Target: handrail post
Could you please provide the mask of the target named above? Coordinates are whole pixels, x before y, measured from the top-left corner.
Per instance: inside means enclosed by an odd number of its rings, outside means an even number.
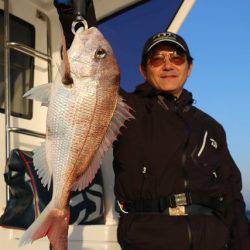
[[[44,60],[48,61],[48,81],[51,82],[52,80],[52,70],[51,35],[50,19],[42,12],[38,11],[37,15],[41,18],[46,21],[47,27],[47,54],[37,51],[23,44],[14,42],[10,42],[10,29],[9,6],[9,0],[4,0],[4,74],[5,96],[5,102],[4,106],[5,112],[5,157],[6,169],[7,167],[7,160],[10,156],[11,147],[10,136],[10,132],[20,133],[23,134],[40,138],[45,138],[44,134],[35,131],[19,128],[11,127],[10,121],[11,111],[11,94],[10,71],[10,49],[14,49],[19,51],[30,56],[37,57]],[[10,195],[8,186],[6,184],[6,206]],[[4,170],[7,171],[7,169]]]
[[[9,40],[9,0],[4,0],[4,75],[5,95],[5,124],[5,146],[6,144],[5,151],[6,149],[5,156],[5,160],[6,164],[8,159],[10,155],[10,133],[8,128],[10,127],[11,104],[10,85],[10,51],[7,45],[7,44]],[[6,205],[9,198],[9,190],[7,184],[6,187]]]
[[[37,17],[41,19],[46,22],[47,30],[47,53],[48,57],[52,58],[51,45],[51,25],[50,20],[47,15],[39,10],[37,10]],[[51,60],[49,61],[48,62],[48,82],[52,82],[52,64]]]

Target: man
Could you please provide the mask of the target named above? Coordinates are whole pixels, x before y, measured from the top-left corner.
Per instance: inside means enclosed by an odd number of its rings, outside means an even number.
[[[238,169],[231,157],[227,147],[225,133],[223,127],[211,117],[192,105],[193,101],[192,94],[183,88],[186,81],[192,72],[193,61],[186,43],[180,36],[169,32],[162,32],[151,37],[146,43],[143,50],[140,71],[146,82],[138,87],[132,95],[121,91],[123,96],[134,110],[135,120],[127,122],[114,146],[115,193],[121,213],[118,230],[118,240],[123,250],[182,250],[186,249],[209,250],[229,249],[240,250],[250,249],[250,238],[248,221],[245,215],[245,206],[241,193],[241,177]]]

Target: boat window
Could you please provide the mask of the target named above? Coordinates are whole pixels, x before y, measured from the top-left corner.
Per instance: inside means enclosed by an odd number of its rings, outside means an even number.
[[[23,98],[23,94],[33,86],[34,74],[34,58],[17,51],[10,49],[10,79],[11,111],[11,115],[28,119],[32,119],[32,101]],[[35,44],[35,30],[34,26],[17,17],[10,15],[10,41],[24,44],[34,48]],[[4,14],[3,10],[0,10],[0,112],[4,114],[4,98],[5,94],[4,77]]]

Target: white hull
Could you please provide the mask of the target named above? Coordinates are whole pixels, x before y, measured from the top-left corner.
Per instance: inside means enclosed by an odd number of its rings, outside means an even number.
[[[116,234],[117,226],[113,225],[109,226],[105,225],[89,225],[87,226],[70,226],[69,231],[69,238],[68,249],[75,250],[79,250],[83,249],[86,250],[120,250],[119,244],[117,243]],[[36,241],[30,245],[27,245],[22,247],[18,247],[18,243],[24,231],[20,230],[8,229],[0,227],[0,243],[1,249],[18,250],[20,249],[25,250],[30,250],[49,249],[49,242],[47,237]]]

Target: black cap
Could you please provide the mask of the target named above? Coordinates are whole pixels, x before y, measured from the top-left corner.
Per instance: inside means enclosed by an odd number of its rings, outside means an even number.
[[[143,49],[142,55],[142,59],[141,63],[144,64],[146,59],[146,56],[151,49],[156,45],[163,42],[168,43],[174,44],[186,53],[187,57],[191,58],[192,60],[189,49],[184,39],[180,36],[174,33],[165,31],[167,32],[164,32],[158,33],[149,38],[146,42]]]

